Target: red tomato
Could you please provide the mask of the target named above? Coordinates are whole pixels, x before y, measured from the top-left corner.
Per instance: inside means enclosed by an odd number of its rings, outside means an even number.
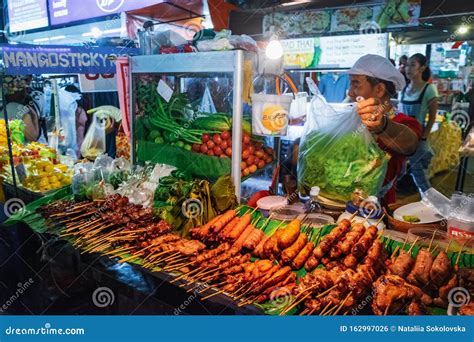
[[[254,153],[256,157],[263,159],[263,158],[265,155],[263,151],[261,150],[256,150],[258,151],[254,151],[256,152]]]
[[[199,152],[201,148],[201,145],[197,144],[193,144],[192,146],[192,150],[196,152]]]
[[[227,142],[228,147],[232,147],[232,139],[228,139]]]
[[[255,163],[255,157],[252,155],[248,155],[250,156],[246,159],[246,163],[249,165],[251,165]]]
[[[250,136],[248,134],[244,134],[243,137],[243,144],[249,144],[250,142]]]
[[[225,140],[228,140],[231,136],[229,131],[223,131],[221,134],[221,138]]]
[[[203,134],[202,137],[202,142],[205,143],[209,141],[210,140],[210,136],[207,134]]]
[[[245,168],[243,171],[243,175],[246,176],[247,176],[251,173],[250,172],[249,168]]]
[[[246,149],[242,151],[242,159],[245,160],[250,156],[249,151]]]
[[[212,149],[210,149],[207,151],[207,155],[212,156],[214,156],[215,155]]]
[[[254,173],[257,169],[257,165],[250,165],[249,169],[250,173]]]
[[[258,166],[259,169],[264,167],[265,166],[265,162],[262,160],[260,160],[257,166]]]
[[[231,157],[232,155],[232,149],[233,148],[230,147],[226,148],[225,153],[227,156]]]
[[[206,143],[208,148],[210,149],[214,148],[215,144],[212,140],[208,140],[210,141],[206,141],[208,142]]]
[[[271,163],[273,159],[271,156],[267,155],[264,159],[266,163]]]
[[[259,165],[257,164],[262,160],[260,158],[256,157],[255,156],[254,163],[255,165]]]
[[[224,151],[228,146],[227,142],[226,140],[222,140],[221,144],[220,142],[220,146]]]
[[[219,134],[214,134],[213,136],[213,140],[215,144],[219,145],[220,144],[222,140]]]
[[[252,145],[251,144],[248,148],[250,154],[253,155],[255,152],[255,147]]]
[[[242,161],[240,165],[241,165],[241,170],[244,170],[247,166],[246,162]]]
[[[262,145],[264,144],[260,142],[256,142],[255,146],[257,150],[258,149],[262,149],[264,145]]]
[[[203,153],[207,153],[208,149],[207,145],[206,144],[202,144],[200,147],[200,152]]]
[[[213,150],[215,155],[220,156],[223,152],[224,151],[220,148],[222,147],[216,146],[215,146]]]

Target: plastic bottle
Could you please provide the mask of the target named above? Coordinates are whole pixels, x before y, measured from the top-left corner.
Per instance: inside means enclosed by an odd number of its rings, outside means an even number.
[[[318,197],[320,192],[320,188],[317,186],[315,186],[311,188],[310,192],[310,196],[309,207],[307,212],[312,213],[320,213],[322,212],[322,208],[319,202],[319,198]]]

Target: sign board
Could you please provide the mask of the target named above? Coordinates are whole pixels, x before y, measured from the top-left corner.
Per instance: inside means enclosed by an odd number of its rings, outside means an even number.
[[[51,25],[58,25],[65,24],[76,21],[111,15],[135,9],[142,8],[152,5],[159,1],[141,0],[49,0],[49,10],[51,21]]]
[[[16,33],[48,26],[48,17],[46,0],[25,0],[21,1],[15,0],[8,0],[7,7],[8,5],[9,31],[12,33]]]
[[[0,51],[6,70],[6,74],[13,75],[46,74],[111,74],[116,72],[115,61],[116,57],[120,56],[137,55],[140,50],[132,48],[120,48],[102,47],[98,48],[84,47],[76,47],[70,46],[66,47],[48,46],[12,45],[0,45]]]
[[[362,55],[371,54],[380,55],[387,58],[387,54],[388,34],[364,34],[362,35],[335,36],[329,37],[321,37],[320,39],[321,57],[319,63],[321,65],[328,65],[340,68],[350,68]]]
[[[375,54],[387,57],[388,34],[384,33],[378,34],[349,35],[312,38],[290,39],[281,41],[283,48],[283,61],[285,68],[297,69],[316,68],[351,68],[357,59],[366,54]]]
[[[115,74],[79,74],[79,83],[81,92],[85,93],[104,92],[108,92],[117,91],[117,80]]]

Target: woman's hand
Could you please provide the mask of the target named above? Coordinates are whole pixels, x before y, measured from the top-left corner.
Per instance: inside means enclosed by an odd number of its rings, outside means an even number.
[[[375,133],[380,132],[383,128],[385,124],[385,120],[387,120],[386,115],[391,109],[391,103],[382,104],[380,100],[375,98],[370,98],[368,99],[363,99],[357,102],[357,112],[361,119],[363,124],[368,128],[370,132]]]

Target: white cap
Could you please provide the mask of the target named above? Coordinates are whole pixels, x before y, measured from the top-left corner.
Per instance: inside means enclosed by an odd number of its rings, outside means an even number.
[[[364,75],[391,82],[394,84],[397,91],[401,91],[405,87],[406,83],[405,79],[401,72],[395,68],[389,60],[379,55],[367,54],[358,59],[354,65],[347,73],[351,75]]]

